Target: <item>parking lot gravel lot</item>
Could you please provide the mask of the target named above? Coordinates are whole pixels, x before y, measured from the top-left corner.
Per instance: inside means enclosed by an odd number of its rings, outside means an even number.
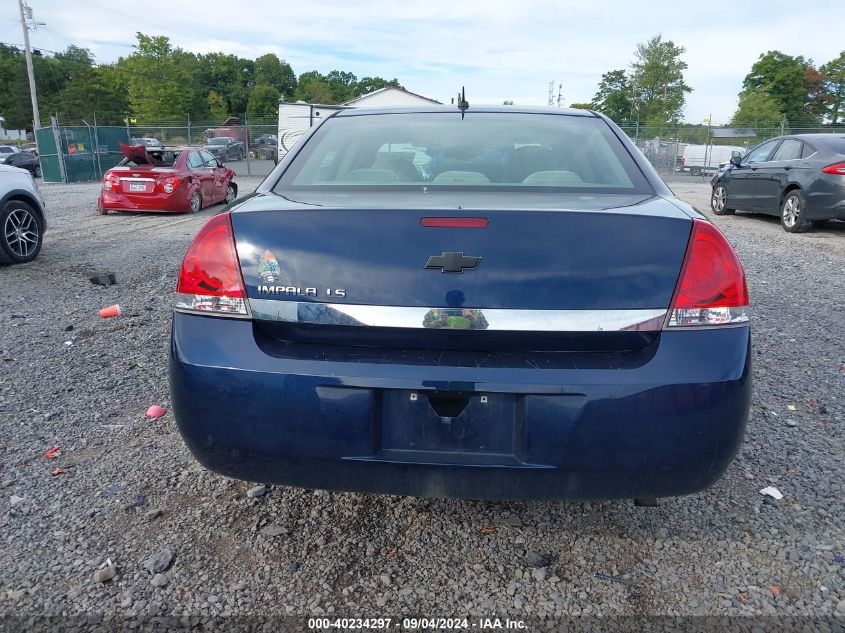
[[[668,615],[845,616],[845,532],[843,440],[845,421],[845,223],[828,223],[807,234],[786,235],[775,218],[747,215],[715,218],[746,266],[753,308],[755,391],[745,444],[724,478],[709,490],[691,496],[661,500],[658,508],[635,507],[631,501],[592,503],[498,503],[321,492],[238,482],[206,471],[194,461],[178,435],[172,415],[149,421],[144,412],[153,403],[168,407],[167,354],[172,302],[179,263],[192,236],[220,205],[193,215],[96,215],[97,184],[42,185],[51,225],[40,257],[32,263],[0,270],[0,615],[195,616],[190,625],[217,615],[464,616],[493,614],[534,620],[569,615]],[[673,183],[677,195],[708,211],[709,185],[693,179]],[[98,272],[116,272],[118,284],[105,289],[87,280]],[[118,302],[124,313],[119,319],[99,319],[97,310]],[[768,485],[784,493],[780,502],[759,494]],[[242,195],[256,186],[260,179],[239,178]],[[61,453],[49,460],[44,451],[56,445]]]

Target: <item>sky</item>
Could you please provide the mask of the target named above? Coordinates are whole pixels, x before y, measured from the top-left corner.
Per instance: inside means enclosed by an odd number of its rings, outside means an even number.
[[[359,76],[396,77],[406,89],[446,103],[465,85],[469,103],[501,104],[506,98],[520,105],[547,105],[549,82],[562,86],[563,104],[591,101],[604,71],[629,68],[637,44],[658,33],[686,48],[686,82],[695,90],[687,97],[684,120],[698,124],[711,115],[714,124],[727,123],[734,111],[743,79],[760,54],[775,49],[823,64],[845,50],[845,39],[840,30],[845,18],[845,1],[833,0],[701,3],[652,1],[647,2],[512,0],[339,1],[177,0],[27,0],[36,20],[47,23],[31,35],[32,46],[59,51],[72,44],[89,49],[100,64],[131,54],[136,32],[168,36],[174,45],[198,53],[217,51],[253,58],[272,51],[291,64],[295,72],[343,70]],[[23,44],[16,0],[1,0],[0,5],[0,43]]]

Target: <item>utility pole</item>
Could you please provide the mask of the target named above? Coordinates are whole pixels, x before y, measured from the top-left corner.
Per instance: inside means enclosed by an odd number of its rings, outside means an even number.
[[[549,82],[548,91],[548,101],[547,103],[548,107],[552,107],[554,104],[554,80]]]
[[[35,138],[35,130],[40,126],[40,119],[33,65],[28,32],[27,15],[25,8],[31,18],[31,8],[25,6],[23,0],[18,0],[25,47],[25,54],[31,98],[33,114],[33,138]]]
[[[562,83],[559,83],[558,89],[557,102],[557,107],[560,108],[562,107]]]
[[[636,121],[635,144],[638,140],[640,123],[639,116],[640,118],[639,101],[638,95],[636,91],[636,86],[634,81],[631,81],[630,85],[631,87],[631,95],[632,115],[636,115]]]

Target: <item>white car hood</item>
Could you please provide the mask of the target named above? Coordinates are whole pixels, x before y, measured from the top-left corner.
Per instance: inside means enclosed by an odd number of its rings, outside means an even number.
[[[29,173],[25,169],[13,166],[11,166],[0,163],[0,173],[5,172],[11,172],[17,174],[23,173],[25,174]]]

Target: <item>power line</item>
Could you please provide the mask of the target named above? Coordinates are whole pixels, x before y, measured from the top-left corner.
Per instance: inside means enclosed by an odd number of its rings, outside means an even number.
[[[117,10],[113,6],[102,4],[93,0],[84,0],[89,4],[94,5],[100,9],[131,20],[135,22],[144,22],[148,25],[164,31],[168,31],[182,35],[190,38],[194,38],[198,35],[204,36],[210,39],[215,39],[219,38],[219,34],[213,34],[203,31],[195,30],[191,32],[181,30],[170,25],[163,25],[151,21],[145,16],[140,16],[136,13],[130,13]]]
[[[54,57],[57,55],[63,56],[65,62],[76,64],[89,68],[110,69],[122,73],[162,81],[168,79],[164,76],[159,74],[127,69],[114,63],[105,63],[97,62],[95,58],[88,49],[84,49],[88,54],[91,60],[90,64],[72,58],[64,57],[68,51],[56,51],[38,46],[35,50],[52,53]],[[217,91],[221,90],[221,85],[198,84],[199,89],[213,90]],[[0,42],[2,45],[19,48],[24,48],[19,44],[4,42]]]

